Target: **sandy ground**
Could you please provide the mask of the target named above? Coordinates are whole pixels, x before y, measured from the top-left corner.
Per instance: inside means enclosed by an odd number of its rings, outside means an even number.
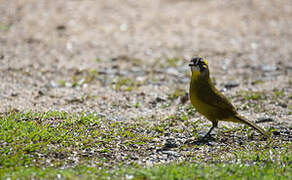
[[[0,112],[4,113],[12,110],[45,112],[51,110],[64,110],[71,113],[83,111],[101,113],[120,120],[136,119],[140,117],[165,117],[175,112],[181,100],[168,100],[169,96],[177,89],[188,91],[189,76],[188,61],[190,57],[198,55],[206,57],[217,87],[222,90],[227,83],[240,83],[237,87],[225,91],[242,113],[254,120],[260,117],[270,117],[278,121],[291,123],[292,73],[292,1],[286,0],[253,1],[253,0],[242,1],[180,0],[138,0],[110,1],[76,0],[53,1],[45,0],[0,0]],[[245,91],[262,92],[264,96],[259,103],[259,112],[238,94]],[[117,84],[124,78],[132,81],[126,86],[135,86],[132,90],[118,89]],[[169,62],[169,58],[179,58],[173,67]],[[283,94],[275,98],[275,88]],[[162,108],[164,102],[167,108]]]

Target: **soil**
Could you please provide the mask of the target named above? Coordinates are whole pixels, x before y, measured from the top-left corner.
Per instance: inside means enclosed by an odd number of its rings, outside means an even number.
[[[137,1],[129,0],[120,1],[116,0],[107,1],[73,0],[57,1],[35,0],[0,0],[0,112],[17,111],[29,111],[46,112],[51,110],[66,111],[71,113],[86,112],[98,112],[117,120],[130,121],[142,117],[154,122],[158,119],[174,114],[181,103],[182,95],[174,100],[170,98],[177,89],[187,93],[190,73],[188,63],[191,57],[200,55],[207,58],[212,76],[218,89],[225,90],[225,94],[229,97],[242,114],[253,120],[269,116],[274,122],[291,124],[292,72],[292,1],[256,1],[250,0],[246,1],[176,0],[141,0]],[[250,92],[261,92],[258,110],[245,97]],[[260,124],[265,127],[271,122]],[[193,118],[203,118],[199,115]]]

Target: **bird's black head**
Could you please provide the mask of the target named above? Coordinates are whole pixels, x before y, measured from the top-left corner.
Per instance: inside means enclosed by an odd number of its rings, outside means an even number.
[[[192,71],[196,70],[201,72],[208,68],[208,64],[206,60],[203,58],[199,57],[195,57],[193,58],[192,58],[190,63],[189,66],[190,66]]]

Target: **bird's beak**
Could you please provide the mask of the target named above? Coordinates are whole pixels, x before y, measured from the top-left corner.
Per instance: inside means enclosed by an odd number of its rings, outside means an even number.
[[[189,63],[190,68],[191,66],[195,66],[194,62],[192,60],[190,64]]]

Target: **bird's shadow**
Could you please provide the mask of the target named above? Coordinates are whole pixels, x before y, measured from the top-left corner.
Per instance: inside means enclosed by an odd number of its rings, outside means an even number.
[[[185,145],[191,146],[196,145],[210,145],[210,146],[214,144],[215,142],[216,144],[216,139],[210,135],[208,136],[199,137],[198,139],[194,140],[187,141],[186,140]]]

